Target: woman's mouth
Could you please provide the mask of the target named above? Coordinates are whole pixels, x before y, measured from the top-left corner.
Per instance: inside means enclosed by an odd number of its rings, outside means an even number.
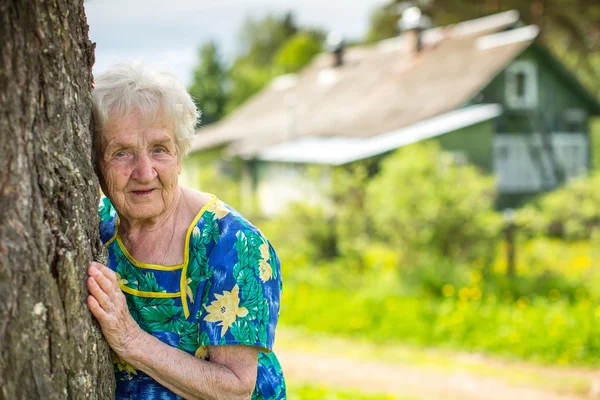
[[[136,190],[132,191],[133,194],[137,196],[141,196],[141,197],[150,195],[154,190],[155,189],[150,189],[146,190]]]

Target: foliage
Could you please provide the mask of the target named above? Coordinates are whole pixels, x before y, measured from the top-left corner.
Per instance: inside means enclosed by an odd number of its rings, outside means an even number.
[[[583,364],[596,365],[600,360],[600,305],[586,298],[575,304],[565,301],[523,296],[513,300],[499,298],[493,295],[482,296],[481,287],[476,284],[463,287],[446,287],[446,298],[408,297],[391,295],[377,296],[365,290],[330,288],[305,283],[286,287],[282,302],[281,323],[286,326],[302,327],[311,332],[325,332],[333,334],[367,338],[376,342],[401,342],[405,344],[448,347],[474,351],[483,351],[509,357],[564,364]],[[540,334],[540,327],[544,327],[544,334]]]
[[[223,199],[233,208],[240,210],[242,205],[241,196],[241,189],[239,183],[235,177],[220,170],[215,163],[210,163],[202,167],[202,172],[200,175],[197,187],[202,188],[202,191],[216,195],[219,199]]]
[[[274,57],[285,42],[290,38],[296,34],[299,29],[291,13],[288,13],[281,17],[271,15],[267,15],[264,19],[256,20],[250,18],[245,21],[239,36],[242,49],[240,58],[251,64],[256,66],[267,67],[271,65]]]
[[[397,27],[398,19],[398,14],[397,9],[398,5],[394,2],[389,2],[373,10],[370,16],[369,28],[364,42],[371,43],[396,36],[399,32]]]
[[[366,195],[366,208],[373,219],[373,230],[377,239],[396,247],[405,253],[426,251],[458,262],[465,261],[485,260],[495,247],[501,226],[501,218],[493,209],[495,197],[494,181],[472,166],[455,166],[450,155],[440,151],[436,142],[427,142],[400,149],[382,161],[381,172],[368,183]]]
[[[285,42],[278,51],[274,58],[273,66],[277,72],[284,73],[288,73],[295,72],[301,69],[310,62],[315,55],[321,52],[323,39],[317,35],[312,35],[308,32],[299,32]]]
[[[332,199],[335,214],[333,227],[335,231],[337,248],[338,252],[349,263],[355,265],[361,262],[362,251],[370,242],[369,229],[370,225],[369,216],[365,207],[365,185],[370,175],[369,171],[373,168],[376,161],[363,161],[336,168],[332,172],[330,195]]]
[[[330,218],[320,206],[298,203],[294,203],[289,206],[288,210],[277,218],[266,221],[261,225],[261,229],[270,240],[276,249],[280,259],[287,261],[282,264],[282,268],[291,267],[298,267],[312,261],[331,259],[335,254],[335,239],[331,227]]]
[[[374,394],[358,393],[355,391],[333,389],[324,386],[304,385],[288,385],[287,392],[289,398],[300,400],[311,400],[315,399],[330,400],[415,400],[415,399],[402,396],[379,394]]]
[[[220,119],[225,109],[225,104],[227,99],[225,89],[226,70],[218,52],[217,44],[213,41],[208,41],[201,46],[199,50],[199,55],[200,63],[194,71],[193,83],[189,88],[190,93],[194,99],[198,108],[202,110],[202,122],[205,125],[215,122]]]
[[[242,45],[242,52],[236,59],[230,69],[228,74],[230,89],[226,112],[229,113],[266,85],[276,74],[273,64],[275,56],[283,45],[299,31],[291,12],[281,17],[270,15],[261,20],[247,19],[241,29],[240,38]]]
[[[600,118],[590,118],[590,125],[589,129],[590,133],[590,142],[592,158],[592,167],[594,171],[600,171]]]
[[[526,232],[571,240],[589,239],[595,234],[600,234],[600,210],[598,206],[600,202],[600,172],[595,172],[592,176],[574,179],[561,188],[543,196],[535,203],[527,206],[518,212],[517,219],[519,224]]]
[[[304,67],[320,50],[324,34],[317,30],[298,27],[291,12],[281,16],[269,15],[261,19],[247,19],[240,32],[241,49],[229,67],[226,67],[220,57],[216,44],[212,41],[203,44],[199,50],[200,62],[194,72],[194,78],[189,90],[203,112],[203,125],[215,122],[238,107],[268,84],[276,75],[295,72]]]
[[[230,88],[228,94],[228,99],[225,111],[227,115],[242,104],[253,95],[259,91],[268,84],[275,75],[272,69],[254,65],[246,59],[241,58],[236,60],[228,72],[228,77]]]

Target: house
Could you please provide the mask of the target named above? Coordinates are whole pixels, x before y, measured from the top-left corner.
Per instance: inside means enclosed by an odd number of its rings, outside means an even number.
[[[510,11],[439,28],[423,29],[421,17],[407,24],[403,14],[404,32],[397,37],[371,45],[332,49],[334,54],[323,53],[298,74],[277,77],[263,90],[222,121],[199,130],[193,141],[191,156],[185,161],[183,179],[188,185],[197,186],[197,176],[207,162],[233,164],[239,168],[245,199],[258,198],[261,210],[268,215],[277,212],[289,201],[318,195],[305,178],[306,166],[319,165],[325,169],[383,155],[403,146],[425,140],[436,140],[459,161],[472,163],[497,177],[498,191],[505,205],[553,188],[569,179],[590,170],[589,117],[600,114],[600,104],[538,41],[539,28],[521,23],[517,11]]]

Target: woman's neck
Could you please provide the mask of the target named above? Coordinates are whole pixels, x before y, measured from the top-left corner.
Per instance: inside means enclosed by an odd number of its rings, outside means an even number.
[[[120,216],[118,234],[125,243],[138,243],[152,237],[159,236],[168,240],[170,230],[177,222],[178,212],[183,200],[183,194],[182,190],[178,190],[169,208],[163,213],[155,217],[144,219],[125,219]]]

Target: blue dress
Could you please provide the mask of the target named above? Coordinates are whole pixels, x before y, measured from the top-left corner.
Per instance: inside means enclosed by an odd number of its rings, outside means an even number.
[[[226,345],[246,345],[259,347],[257,383],[251,399],[286,399],[285,384],[280,364],[272,350],[279,309],[281,282],[279,261],[272,247],[259,230],[238,213],[214,197],[199,211],[187,232],[183,263],[175,266],[154,265],[138,262],[128,252],[118,235],[118,216],[109,199],[103,196],[99,207],[101,239],[108,250],[108,266],[117,273],[120,287],[126,298],[130,313],[142,329],[167,344],[202,359],[208,360],[207,346]],[[143,372],[132,367],[113,355],[116,379],[116,399],[168,400],[181,398]]]

